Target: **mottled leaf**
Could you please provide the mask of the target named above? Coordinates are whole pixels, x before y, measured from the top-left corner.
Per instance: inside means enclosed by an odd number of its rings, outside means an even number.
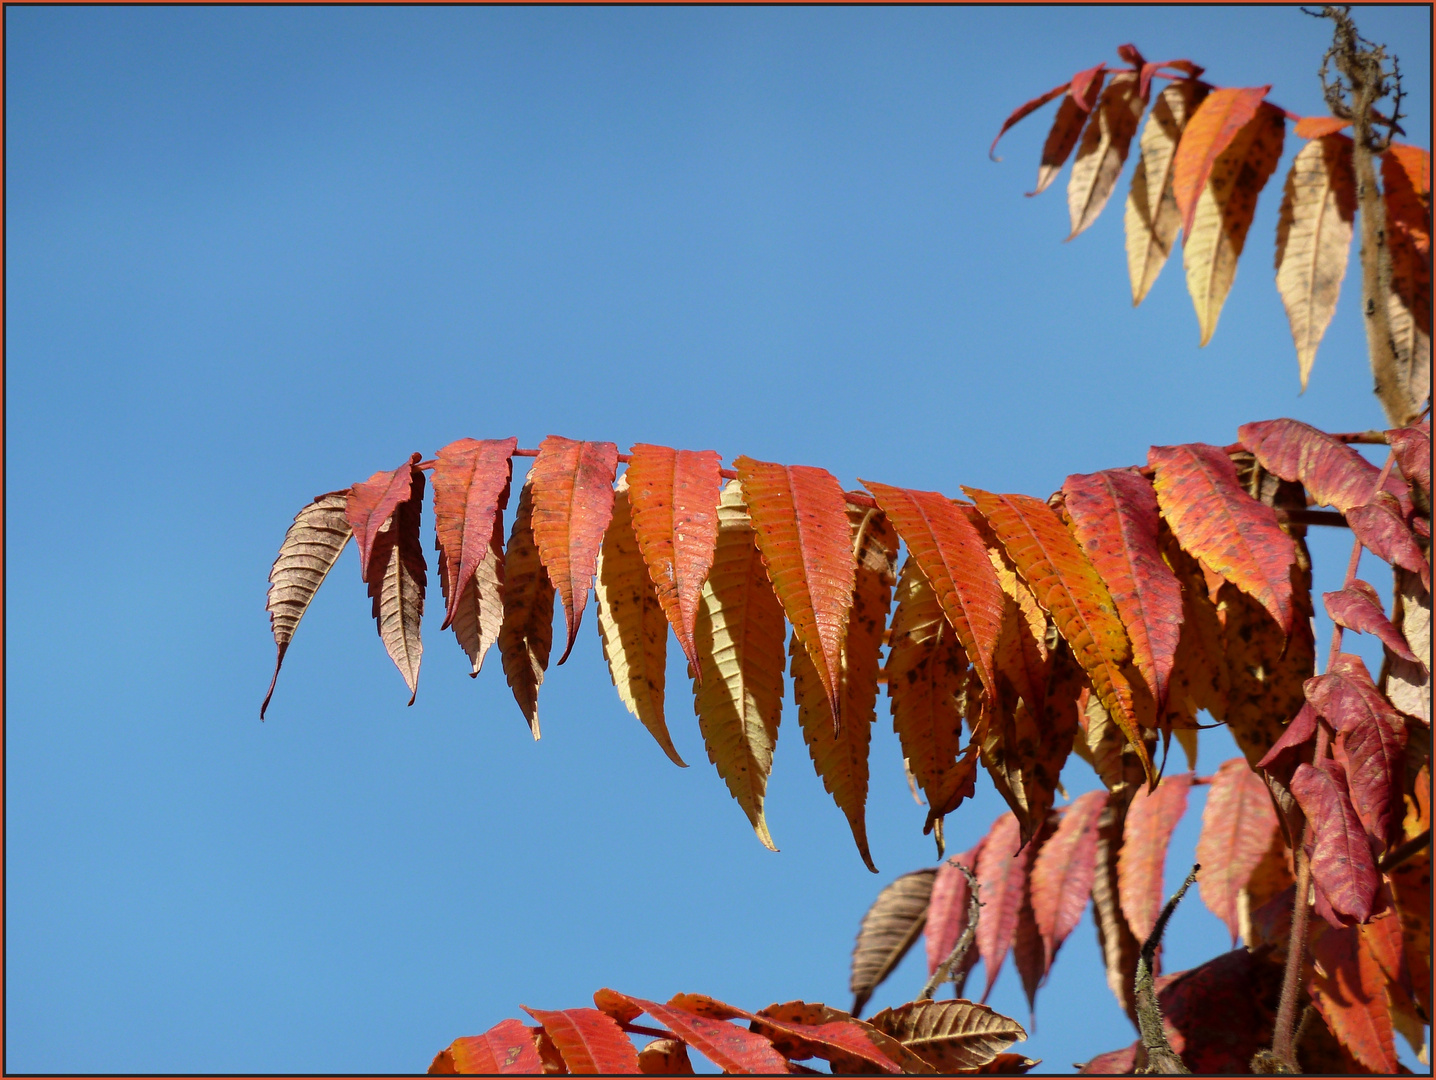
[[[975,874],[983,842],[981,840],[966,853],[948,858],[938,866],[933,882],[925,930],[927,973],[930,977],[950,955],[967,927],[971,894],[964,866]],[[960,988],[978,958],[977,948],[969,948],[960,965],[950,972],[950,980]]]
[[[1432,1008],[1431,988],[1432,984],[1432,894],[1430,849],[1428,848],[1390,870],[1387,875],[1401,922],[1407,963],[1410,969],[1414,1000],[1429,1018]]]
[[[426,583],[426,568],[420,537],[420,518],[425,485],[423,473],[415,467],[420,455],[415,453],[410,463],[391,473],[378,473],[367,482],[351,489],[345,512],[358,537],[361,527],[365,532],[365,542],[360,549],[369,551],[365,576],[376,626],[387,651],[411,692],[409,704],[413,704],[422,653],[420,630]],[[377,511],[393,504],[388,518],[376,528]],[[407,495],[399,477],[407,473]]]
[[[503,617],[498,644],[507,681],[535,739],[540,735],[537,695],[549,661],[552,639],[554,588],[540,558],[532,530],[532,484],[526,480],[521,489],[506,554]]]
[[[900,876],[882,890],[863,918],[853,952],[850,988],[855,996],[851,1015],[858,1016],[874,991],[903,958],[922,932],[926,919],[936,869],[927,868]]]
[[[976,666],[989,695],[995,694],[994,653],[1001,630],[1004,607],[1003,591],[992,571],[983,539],[964,509],[940,493],[909,490],[862,480],[908,547],[911,559],[918,564],[970,661]]]
[[[1198,882],[1202,898],[1208,908],[1228,926],[1234,947],[1239,933],[1238,903],[1240,894],[1271,847],[1279,826],[1265,783],[1243,757],[1224,762],[1212,780],[1202,818],[1202,830],[1196,850],[1196,860],[1202,867]]]
[[[843,650],[843,666],[840,688],[846,722],[838,729],[808,653],[794,634],[790,639],[790,663],[801,728],[818,776],[848,821],[861,857],[872,872],[877,872],[870,855],[865,825],[865,806],[868,788],[868,755],[875,710],[882,643],[894,580],[898,538],[880,511],[850,506],[848,511],[853,530],[853,543],[857,565],[854,594]]]
[[[676,1037],[696,1050],[727,1073],[788,1073],[787,1063],[766,1038],[731,1023],[702,1016],[682,1009],[605,989],[595,994],[595,1002],[609,1015],[636,1007],[667,1027]]]
[[[1315,502],[1346,512],[1371,501],[1381,471],[1365,459],[1352,447],[1311,426],[1295,420],[1283,418],[1274,420],[1242,424],[1238,430],[1239,439],[1265,470],[1285,480],[1300,482]],[[1410,500],[1408,487],[1399,476],[1389,475],[1383,487],[1407,507]]]
[[[979,895],[983,905],[976,934],[978,952],[984,964],[986,980],[982,1000],[988,997],[1014,939],[1032,849],[1030,845],[1022,845],[1019,822],[1014,814],[1008,813],[998,818],[989,831],[979,853],[977,865]]]
[[[1277,232],[1276,255],[1276,282],[1285,307],[1297,352],[1302,388],[1304,392],[1318,346],[1334,313],[1350,250],[1357,202],[1350,136],[1330,134],[1310,142],[1298,152],[1285,183]]]
[[[719,455],[712,451],[686,451],[640,443],[632,446],[627,471],[634,532],[657,591],[658,599],[691,665],[698,666],[694,636],[701,589],[713,562],[718,528],[716,507],[722,484]]]
[[[769,578],[788,619],[812,659],[836,720],[842,722],[839,692],[842,644],[852,600],[856,572],[845,498],[835,478],[823,469],[806,466],[785,466],[741,456],[734,461]]]
[[[1362,922],[1370,917],[1379,883],[1367,836],[1350,800],[1344,771],[1338,762],[1328,759],[1317,768],[1302,762],[1296,767],[1290,787],[1307,819],[1313,846],[1310,858],[1312,876],[1337,919]]]
[[[1176,153],[1173,181],[1174,192],[1182,217],[1183,228],[1190,243],[1199,197],[1220,171],[1217,163],[1223,154],[1239,142],[1249,123],[1256,117],[1270,86],[1249,88],[1218,88],[1211,91],[1198,106],[1186,127]]]
[[[1198,443],[1149,449],[1148,460],[1155,470],[1155,486],[1162,513],[1181,546],[1262,604],[1271,613],[1284,632],[1290,633],[1294,616],[1291,575],[1295,554],[1293,542],[1278,524],[1274,510],[1248,495],[1241,485],[1231,459],[1218,447]]]
[[[413,467],[422,459],[416,451],[405,464],[393,470],[376,472],[366,481],[356,484],[349,490],[346,501],[345,514],[359,547],[361,579],[367,583],[371,580],[371,568],[374,575],[382,575],[387,559],[375,566],[374,547],[380,533],[384,531],[399,504],[412,498],[416,477],[422,479],[422,473]]]
[[[1242,948],[1218,956],[1196,968],[1157,979],[1158,995],[1168,1040],[1187,1066],[1197,1075],[1248,1073],[1253,1054],[1271,1043],[1275,1008],[1281,980],[1281,967]]]
[[[1154,791],[1137,793],[1127,811],[1123,842],[1118,865],[1119,893],[1122,910],[1137,940],[1144,941],[1150,935],[1165,899],[1163,876],[1168,845],[1173,831],[1185,812],[1192,777],[1189,773],[1166,777]]]
[[[1259,195],[1280,159],[1286,124],[1281,110],[1264,102],[1231,143],[1212,161],[1206,183],[1193,191],[1184,184],[1184,153],[1196,133],[1203,114],[1224,91],[1215,89],[1202,103],[1183,137],[1177,153],[1174,181],[1175,196],[1184,213],[1184,242],[1183,260],[1188,287],[1198,319],[1202,347],[1210,340],[1232,283]],[[1195,195],[1195,203],[1187,204],[1183,199]]]
[[[677,1039],[654,1039],[638,1051],[639,1070],[646,1075],[670,1076],[679,1075],[695,1075],[687,1050],[686,1044]]]
[[[604,535],[596,567],[597,622],[604,653],[615,688],[627,709],[644,724],[668,757],[680,767],[686,767],[672,743],[664,718],[667,621],[632,528],[630,494],[626,474],[617,485],[611,522]]]
[[[1374,587],[1363,580],[1355,579],[1340,591],[1322,593],[1325,608],[1329,617],[1337,624],[1345,628],[1374,635],[1395,654],[1410,661],[1417,661],[1417,657],[1411,651],[1400,631],[1387,616],[1382,602]]]
[[[270,615],[272,633],[277,647],[277,656],[274,674],[261,707],[261,720],[271,699],[282,662],[299,623],[318,589],[337,560],[353,532],[345,513],[347,492],[339,491],[320,495],[298,513],[288,530],[270,574],[266,608]]]
[[[1068,200],[1072,229],[1069,240],[1093,224],[1108,201],[1125,162],[1146,101],[1139,93],[1137,74],[1133,72],[1116,73],[1099,99],[1084,130],[1069,180]]]
[[[1058,950],[1077,924],[1087,903],[1096,871],[1097,826],[1108,797],[1104,790],[1082,794],[1067,807],[1054,833],[1041,847],[1032,863],[1029,885],[1032,909],[1045,950],[1044,969],[1050,970]]]
[[[741,485],[736,479],[725,487],[718,510],[719,530],[713,565],[702,591],[695,636],[701,667],[695,674],[695,708],[709,757],[748,818],[762,844],[776,851],[762,811],[782,707],[784,623],[782,609],[771,587],[749,519]]]
[[[1353,533],[1369,551],[1391,564],[1417,574],[1426,590],[1431,590],[1430,566],[1410,529],[1403,519],[1400,507],[1396,499],[1385,490],[1378,492],[1374,501],[1364,506],[1359,506],[1346,513],[1346,520]]]
[[[506,1019],[480,1035],[456,1039],[435,1061],[429,1072],[482,1075],[497,1074],[539,1074],[543,1072],[543,1065],[528,1028],[518,1020]],[[447,1067],[437,1068],[445,1054]]]
[[[461,439],[439,450],[433,474],[436,544],[439,555],[439,578],[445,602],[444,628],[452,626],[459,643],[469,657],[472,675],[478,675],[488,649],[496,642],[502,624],[504,567],[502,512],[508,503],[512,471],[512,455],[518,440],[512,438],[501,440]]]
[[[1429,514],[1432,488],[1432,457],[1429,421],[1418,425],[1386,432],[1391,449],[1396,455],[1403,476],[1426,495],[1425,512]]]
[[[934,1071],[927,1063],[892,1037],[843,1011],[821,1004],[792,1001],[765,1007],[754,1016],[750,1028],[770,1039],[778,1050],[792,1060],[817,1056],[831,1062],[834,1074],[870,1073],[874,1063],[883,1071],[890,1071],[889,1065],[896,1064],[899,1070],[908,1073],[928,1073]],[[855,1044],[851,1052],[843,1049],[855,1036],[866,1040],[869,1045]],[[836,1038],[828,1038],[828,1033],[836,1034]]]
[[[1026,1033],[1016,1021],[995,1012],[984,1005],[962,1000],[944,1001],[913,1001],[893,1009],[885,1009],[872,1018],[871,1025],[897,1039],[939,1071],[945,1073],[976,1069],[991,1061],[1015,1041],[1025,1041]]]
[[[595,1009],[537,1010],[521,1006],[540,1023],[559,1050],[570,1072],[574,1074],[636,1074],[640,1072],[636,1051],[628,1037],[611,1017]]]
[[[1159,506],[1151,483],[1132,470],[1108,470],[1093,474],[1068,476],[1063,487],[1066,508],[1071,518],[1072,529],[1088,559],[1107,585],[1130,640],[1135,664],[1154,694],[1159,715],[1164,708],[1182,625],[1181,584],[1162,558],[1159,542]]]
[[[1126,252],[1134,307],[1142,302],[1166,262],[1181,226],[1181,216],[1173,189],[1173,169],[1176,149],[1188,120],[1208,91],[1204,85],[1186,80],[1171,83],[1157,98],[1140,138],[1140,158],[1134,173],[1125,209]],[[1147,89],[1143,87],[1140,94],[1145,98]]]
[[[618,451],[613,443],[576,441],[551,434],[542,441],[528,478],[533,493],[532,530],[541,559],[563,603],[568,639],[559,663],[565,662],[574,644],[595,571],[600,543],[612,515],[613,487]]]

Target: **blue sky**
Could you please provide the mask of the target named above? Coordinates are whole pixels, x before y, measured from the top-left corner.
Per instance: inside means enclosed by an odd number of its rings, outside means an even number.
[[[1126,178],[1098,224],[1066,245],[1065,176],[1040,199],[1026,199],[1052,106],[1008,134],[995,165],[986,148],[1010,109],[1134,41],[1150,58],[1191,57],[1221,86],[1273,84],[1272,99],[1303,115],[1323,111],[1315,73],[1330,32],[1294,8],[651,9],[13,8],[6,9],[6,1063],[10,1072],[419,1071],[448,1042],[531,1007],[585,1006],[600,985],[651,998],[702,991],[750,1008],[797,997],[846,1005],[849,950],[861,915],[886,880],[936,860],[884,711],[875,726],[869,829],[880,878],[865,871],[786,711],[766,811],[780,854],[763,849],[706,759],[678,664],[670,669],[668,723],[689,770],[676,769],[616,699],[589,614],[572,657],[542,688],[543,741],[532,742],[495,662],[473,682],[431,596],[423,671],[414,707],[376,636],[352,549],[318,596],[292,646],[266,723],[257,714],[274,656],[264,608],[266,574],[292,515],[310,499],[464,436],[644,441],[828,468],[849,488],[861,477],[957,494],[960,484],[1046,496],[1067,474],[1142,461],[1150,444],[1232,441],[1240,422],[1288,415],[1337,431],[1381,426],[1350,281],[1304,396],[1271,268],[1280,184],[1298,139],[1265,193],[1215,339],[1203,350],[1176,260],[1133,311],[1120,233]],[[1104,984],[1089,919],[1061,952],[1024,1052],[1059,1070],[1135,1037]],[[1430,9],[1358,8],[1360,30],[1398,52],[1408,82],[1411,140],[1429,147]],[[1224,927],[1190,899],[1168,935],[1170,971],[1229,948]],[[988,782],[948,822],[950,848],[964,851],[1003,808]],[[1350,536],[1313,535],[1318,589],[1337,587]],[[1169,886],[1190,866],[1203,797],[1197,788],[1170,857]],[[923,982],[919,949],[875,996],[872,1009],[911,998]],[[1028,1010],[1009,966],[991,1003],[1026,1023]],[[1199,772],[1236,754],[1225,731],[1203,732]],[[1073,795],[1096,782],[1075,757],[1066,774]]]

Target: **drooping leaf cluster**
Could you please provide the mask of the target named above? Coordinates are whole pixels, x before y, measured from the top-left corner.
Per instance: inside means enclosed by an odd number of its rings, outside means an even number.
[[[1334,314],[1353,239],[1358,202],[1349,119],[1296,116],[1266,99],[1270,87],[1220,88],[1200,79],[1204,69],[1187,60],[1148,62],[1132,44],[1117,49],[1128,68],[1097,65],[1020,107],[1004,123],[997,139],[1018,121],[1054,99],[1061,99],[1042,151],[1035,196],[1051,184],[1075,149],[1068,188],[1071,238],[1089,228],[1109,201],[1136,137],[1139,151],[1125,206],[1126,252],[1134,306],[1145,298],[1181,235],[1186,282],[1196,310],[1202,346],[1211,339],[1233,281],[1259,197],[1281,158],[1288,120],[1305,142],[1285,179],[1276,238],[1276,283],[1290,322],[1304,390],[1320,342]],[[1396,355],[1413,380],[1408,397],[1417,403],[1429,396],[1431,315],[1429,151],[1394,141],[1381,155],[1380,171],[1391,280],[1388,316]]]

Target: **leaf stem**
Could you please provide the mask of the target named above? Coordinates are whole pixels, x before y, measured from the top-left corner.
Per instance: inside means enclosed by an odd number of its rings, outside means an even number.
[[[969,890],[969,898],[966,925],[953,949],[945,960],[940,964],[927,981],[916,1000],[930,1000],[937,989],[951,976],[951,972],[963,962],[974,941],[982,904],[978,897],[979,885],[973,872],[966,864],[956,863],[967,879]]]

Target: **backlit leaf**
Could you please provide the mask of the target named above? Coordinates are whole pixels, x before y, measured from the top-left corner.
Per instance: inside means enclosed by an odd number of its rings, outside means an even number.
[[[1426,512],[1430,511],[1432,458],[1429,420],[1421,424],[1386,432],[1391,449],[1396,455],[1403,476],[1426,495]]]
[[[554,588],[542,563],[532,532],[532,484],[526,480],[521,489],[506,554],[503,617],[498,644],[507,681],[535,739],[540,735],[537,707],[537,695],[549,661],[552,639]]]
[[[504,567],[502,511],[507,507],[512,471],[512,454],[518,440],[512,438],[501,440],[461,439],[439,450],[433,474],[436,544],[439,554],[439,578],[446,602],[444,627],[452,626],[459,643],[469,657],[472,675],[480,671],[485,655],[497,639],[502,622]]]
[[[559,663],[565,662],[574,644],[595,571],[600,543],[612,515],[614,478],[617,464],[617,449],[613,443],[578,441],[552,435],[543,439],[528,478],[533,493],[532,532],[543,563],[563,604],[567,628],[567,642]]]
[[[716,505],[721,491],[720,458],[715,452],[679,450],[639,443],[632,447],[625,475],[628,480],[634,532],[657,591],[658,599],[690,663],[698,666],[694,635],[701,588],[712,565],[718,530]]]
[[[1390,870],[1387,877],[1391,885],[1403,932],[1407,964],[1410,969],[1414,998],[1427,1016],[1431,1017],[1432,893],[1430,852],[1428,848]]]
[[[982,997],[984,1002],[991,991],[1015,936],[1019,912],[1023,902],[1028,865],[1032,851],[1032,845],[1022,845],[1019,822],[1014,814],[1008,813],[998,818],[986,836],[978,856],[977,870],[980,899],[983,905],[976,935],[976,944],[985,969],[986,981]]]
[[[835,478],[823,469],[806,466],[784,466],[739,456],[734,462],[770,581],[788,619],[812,659],[837,722],[842,723],[839,690],[842,646],[853,596],[855,565],[845,498]]]
[[[299,623],[318,589],[337,560],[353,532],[345,513],[347,492],[339,491],[320,495],[297,514],[287,532],[269,576],[269,587],[266,605],[277,650],[275,671],[261,707],[261,720],[271,699],[282,662]]]
[[[948,1073],[979,1068],[991,1061],[1015,1041],[1025,1041],[1026,1033],[1016,1021],[995,1012],[986,1006],[963,1000],[913,1001],[893,1009],[885,1009],[871,1019],[873,1026],[897,1039],[940,1072]]]
[[[1285,183],[1277,232],[1276,255],[1276,282],[1286,310],[1298,356],[1301,384],[1305,390],[1318,346],[1335,310],[1351,244],[1356,207],[1356,186],[1352,163],[1352,139],[1343,134],[1331,134],[1307,143],[1297,154]]]
[[[426,583],[426,567],[420,537],[420,518],[425,485],[423,473],[415,467],[420,455],[414,453],[410,463],[391,473],[380,473],[350,491],[346,514],[358,537],[361,527],[366,539],[360,550],[368,550],[365,578],[378,631],[387,651],[411,692],[410,705],[414,699],[422,653],[420,629]],[[377,512],[393,504],[388,519],[376,526]]]
[[[1140,94],[1136,73],[1120,72],[1115,74],[1099,99],[1085,128],[1069,180],[1068,200],[1072,229],[1069,239],[1079,234],[1094,222],[1110,197],[1125,162],[1146,101]]]
[[[1151,933],[1165,898],[1163,878],[1167,849],[1172,833],[1185,811],[1192,777],[1190,773],[1166,777],[1154,791],[1138,791],[1127,811],[1118,871],[1121,908],[1138,942],[1145,941]]]
[[[1224,762],[1212,780],[1202,817],[1202,830],[1196,850],[1196,861],[1203,867],[1198,880],[1200,893],[1207,907],[1228,926],[1235,947],[1239,931],[1238,904],[1240,894],[1271,847],[1279,826],[1265,784],[1243,757]]]
[[[771,587],[748,516],[741,485],[736,479],[725,487],[718,510],[719,530],[713,565],[702,591],[695,633],[702,680],[695,678],[695,706],[708,755],[765,846],[776,851],[762,811],[782,707],[785,629],[782,609]]]
[[[604,536],[596,566],[597,621],[604,653],[615,688],[627,709],[645,725],[668,757],[680,767],[686,767],[672,743],[664,718],[667,622],[632,528],[630,497],[626,474],[617,485],[611,522]]]
[[[1410,529],[1403,519],[1398,501],[1385,490],[1378,492],[1373,502],[1354,508],[1346,513],[1346,520],[1352,531],[1366,549],[1394,566],[1400,567],[1418,575],[1426,589],[1430,590],[1430,566]]]
[[[994,652],[1001,629],[1004,607],[1003,592],[992,570],[983,538],[961,506],[941,494],[897,488],[862,480],[908,547],[911,559],[917,563],[968,657],[976,667],[990,696],[995,693]]]
[[[1205,345],[1213,335],[1255,212],[1258,196],[1280,160],[1286,124],[1281,110],[1264,102],[1239,134],[1212,162],[1206,185],[1197,190],[1194,206],[1185,212],[1183,263],[1200,328],[1200,345]],[[1177,201],[1184,209],[1183,154],[1205,111],[1223,91],[1217,90],[1207,97],[1190,123],[1177,152],[1174,182]]]
[[[1354,448],[1311,426],[1295,420],[1284,418],[1244,424],[1238,428],[1239,439],[1267,471],[1285,480],[1300,482],[1316,503],[1332,506],[1343,513],[1371,501],[1381,471],[1365,459]],[[1406,506],[1410,503],[1409,489],[1399,475],[1389,475],[1383,487]]]
[[[696,1050],[727,1073],[788,1073],[787,1063],[766,1038],[728,1022],[701,1016],[683,1009],[608,990],[602,990],[595,994],[595,1000],[603,1010],[611,1015],[614,1006],[638,1007],[673,1032],[676,1037]]]
[[[826,789],[847,818],[859,851],[868,869],[877,872],[870,855],[866,833],[865,808],[868,786],[868,755],[875,710],[883,638],[894,580],[898,538],[880,511],[849,506],[857,568],[855,589],[844,646],[841,686],[845,723],[838,730],[809,655],[794,633],[790,640],[791,670],[800,723],[814,766]]]
[[[1099,77],[1105,69],[1105,64],[1100,64],[1095,67],[1079,73],[1071,80],[1027,102],[1014,111],[1005,121],[990,147],[988,156],[992,157],[998,142],[1008,129],[1046,103],[1065,93],[1074,101],[1074,106],[1085,112],[1091,109],[1092,99],[1091,93],[1094,83],[1100,85]],[[1059,170],[1071,148],[1070,144],[1056,163],[1054,171]],[[1049,154],[1044,150],[1044,164]],[[1075,145],[1075,134],[1072,141]]]
[[[619,1073],[636,1074],[640,1072],[636,1051],[628,1037],[611,1017],[595,1009],[538,1010],[522,1007],[540,1023],[559,1050],[570,1072],[574,1074],[608,1074]]]
[[[1290,632],[1294,616],[1291,575],[1295,552],[1292,540],[1279,526],[1274,509],[1250,497],[1239,483],[1235,466],[1222,449],[1202,443],[1149,448],[1148,460],[1155,470],[1155,486],[1162,513],[1181,546],[1265,606],[1285,632]]]
[[[1181,584],[1162,558],[1159,542],[1159,507],[1152,484],[1135,471],[1114,469],[1093,474],[1068,476],[1062,487],[1074,534],[1088,558],[1109,589],[1130,640],[1135,663],[1154,694],[1159,714],[1164,707],[1182,625]]]
[[[1383,604],[1374,587],[1361,579],[1355,579],[1340,591],[1323,593],[1323,602],[1328,615],[1335,623],[1345,628],[1374,635],[1391,651],[1404,659],[1416,661],[1416,657],[1411,651],[1400,631],[1386,615]]]
[[[441,1071],[459,1074],[538,1074],[543,1071],[542,1063],[528,1028],[518,1020],[506,1019],[482,1034],[456,1039],[440,1056],[447,1054],[449,1067]],[[431,1066],[430,1073],[440,1071]]]
[[[852,955],[850,988],[855,996],[851,1015],[858,1016],[874,991],[904,957],[924,928],[936,869],[927,868],[899,876],[882,890],[863,918]]]
[[[967,877],[962,870],[963,866],[975,873],[983,843],[980,839],[967,853],[951,857],[940,864],[933,882],[925,930],[927,973],[930,977],[950,955],[967,927],[971,895]],[[960,964],[952,969],[949,976],[960,997],[966,977],[978,959],[978,950],[970,946]]]
[[[1374,1072],[1391,1074],[1399,1071],[1385,988],[1386,979],[1374,957],[1361,946],[1361,927],[1327,929],[1312,944],[1315,968],[1309,990],[1314,1005],[1330,1030],[1361,1065]]]
[[[1313,846],[1310,858],[1312,876],[1337,918],[1363,922],[1371,915],[1379,882],[1367,837],[1350,800],[1344,771],[1338,762],[1328,759],[1317,768],[1303,762],[1296,767],[1290,787],[1307,819]]]
[[[1097,825],[1108,798],[1106,791],[1093,791],[1081,795],[1067,807],[1054,833],[1041,847],[1032,863],[1029,886],[1032,909],[1045,951],[1045,968],[1049,971],[1061,945],[1076,926],[1087,903],[1094,879],[1096,867]]]
[[[716,1020],[745,1019],[749,1021],[749,1030],[769,1040],[780,1054],[793,1059],[821,1058],[833,1063],[835,1072],[902,1073],[903,1067],[877,1047],[879,1041],[905,1061],[922,1065],[921,1061],[888,1036],[846,1013],[823,1006],[797,1002],[771,1006],[755,1014],[700,994],[679,994],[670,999],[669,1006]]]
[[[1190,244],[1199,197],[1219,171],[1218,162],[1222,155],[1236,143],[1256,116],[1271,86],[1249,88],[1217,88],[1210,92],[1196,109],[1184,132],[1176,153],[1173,181],[1175,197],[1182,215],[1183,228]]]
[[[897,605],[890,629],[891,646],[885,669],[894,727],[912,775],[927,798],[929,807],[939,814],[949,812],[965,784],[958,757],[962,744],[962,717],[957,700],[967,669],[967,658],[915,558],[910,556],[902,570],[896,590]]]
[[[1189,119],[1209,89],[1196,81],[1174,81],[1159,94],[1140,137],[1140,158],[1134,173],[1125,211],[1126,250],[1134,307],[1142,302],[1166,262],[1180,229],[1182,220],[1173,189],[1173,168],[1176,148]]]
[[[1317,140],[1343,130],[1351,124],[1351,120],[1343,120],[1329,115],[1327,116],[1303,117],[1298,120],[1295,126],[1295,132],[1299,137],[1309,140]]]
[[[1044,610],[1050,615],[1092,683],[1093,690],[1135,746],[1152,783],[1156,777],[1137,732],[1140,726],[1130,682],[1121,668],[1131,659],[1130,643],[1107,588],[1060,519],[1045,503],[1026,495],[995,495],[973,488],[964,488],[1003,544],[1004,549]]]

